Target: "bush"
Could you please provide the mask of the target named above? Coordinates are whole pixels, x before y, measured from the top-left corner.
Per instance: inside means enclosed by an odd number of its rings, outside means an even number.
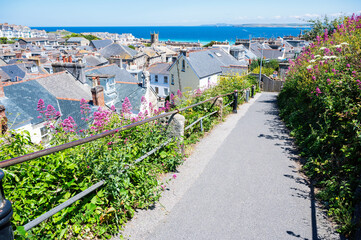
[[[307,160],[304,168],[307,173],[321,190],[318,196],[324,203],[328,209],[329,215],[333,217],[339,225],[339,231],[347,236],[352,236],[354,230],[359,226],[360,222],[352,221],[354,207],[360,203],[361,197],[358,189],[361,189],[361,66],[361,16],[348,17],[331,33],[326,29],[322,36],[317,36],[316,41],[309,46],[294,62],[290,60],[291,68],[288,73],[284,87],[278,98],[281,116],[292,130],[291,134],[295,137],[303,155]]]

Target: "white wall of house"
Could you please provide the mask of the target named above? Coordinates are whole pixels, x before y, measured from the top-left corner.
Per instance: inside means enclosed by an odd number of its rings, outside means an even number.
[[[169,74],[165,75],[159,74],[150,74],[150,84],[153,89],[158,95],[159,97],[164,98],[170,94],[170,86],[169,88],[170,81]]]
[[[29,132],[30,134],[31,141],[34,143],[47,142],[48,130],[45,126],[44,123],[33,125],[29,123],[29,124],[23,126],[15,130],[18,132],[21,132],[25,130]],[[43,130],[40,129],[44,128],[43,129]]]
[[[216,75],[212,75],[204,78],[202,78],[198,81],[200,82],[199,86],[202,90],[208,88],[209,88],[218,84],[218,80],[219,78],[218,74],[214,74]]]

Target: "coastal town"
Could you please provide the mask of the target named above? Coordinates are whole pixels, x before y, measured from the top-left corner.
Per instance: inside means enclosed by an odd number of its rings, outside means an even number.
[[[233,46],[228,43],[216,42],[207,47],[203,47],[200,43],[159,41],[159,33],[152,33],[149,39],[139,39],[128,33],[119,34],[103,32],[85,33],[80,34],[76,37],[68,37],[72,34],[64,30],[48,33],[43,30],[30,29],[29,27],[2,23],[0,27],[0,38],[4,41],[0,46],[0,95],[1,117],[7,121],[2,121],[2,130],[9,129],[29,131],[33,142],[43,142],[47,140],[47,130],[42,119],[37,118],[36,104],[39,99],[43,99],[55,106],[60,113],[62,118],[66,119],[71,115],[80,127],[81,122],[77,112],[78,106],[81,99],[89,101],[92,106],[115,107],[116,111],[120,113],[125,98],[129,98],[133,108],[133,113],[139,114],[142,96],[156,107],[164,106],[165,99],[171,94],[199,89],[206,89],[216,84],[220,76],[233,75],[243,75],[248,73],[251,62],[261,58],[265,61],[274,60],[280,63],[280,73],[272,77],[282,80],[288,67],[288,60],[296,58],[308,42],[297,37],[288,37],[272,39],[261,38],[251,39],[238,39]],[[91,36],[94,40],[88,40],[86,36]]]

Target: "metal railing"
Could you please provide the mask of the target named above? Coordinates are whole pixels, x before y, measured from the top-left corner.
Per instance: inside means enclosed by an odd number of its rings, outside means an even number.
[[[186,107],[168,112],[133,123],[110,130],[98,134],[74,141],[56,146],[46,149],[3,161],[0,162],[0,168],[8,167],[48,155],[96,140],[138,126],[169,116],[173,116],[176,114],[195,107],[205,103],[213,101],[212,108],[218,98],[233,95],[234,100],[222,107],[225,107],[233,104],[233,112],[237,114],[238,98],[238,91],[236,90],[233,92],[217,96]],[[2,170],[0,170],[0,239],[3,240],[13,239],[13,233],[10,222],[13,213],[10,201],[5,199],[2,181],[4,174]],[[52,209],[26,224],[24,226],[25,231],[27,231],[44,221],[68,206],[104,185],[106,182],[103,179],[95,184]],[[173,138],[169,138],[169,139],[155,148],[134,161],[134,162],[118,172],[119,175],[126,170],[150,156],[163,147],[172,142]],[[212,116],[219,111],[214,111],[198,119],[183,129],[187,130],[199,122],[201,123],[201,131],[203,131],[203,119]],[[248,88],[244,90],[242,96],[248,103],[248,98],[250,91]],[[254,86],[252,86],[251,96],[253,97],[254,91]]]

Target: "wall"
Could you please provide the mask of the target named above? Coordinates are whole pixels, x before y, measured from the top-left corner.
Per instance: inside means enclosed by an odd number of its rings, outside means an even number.
[[[214,75],[200,79],[199,82],[200,80],[199,88],[204,89],[208,88],[217,84],[218,84],[218,75],[216,74]]]
[[[176,94],[179,89],[182,92],[198,89],[200,86],[199,78],[188,63],[189,62],[185,61],[185,71],[182,71],[182,61],[184,58],[184,56],[180,56],[176,62],[174,64],[169,71],[170,73],[170,89],[173,94]],[[171,84],[172,78],[172,73],[174,77],[174,85]]]
[[[155,89],[155,87],[158,87],[159,91],[158,96],[164,98],[169,95],[170,89],[169,84],[170,86],[170,77],[169,75],[165,75],[157,74],[158,78],[158,82],[155,82],[155,74],[150,74],[150,84],[154,91],[156,92]],[[164,77],[167,76],[168,78],[168,83],[164,83]],[[168,94],[166,94],[165,95],[164,90],[166,87],[168,90]]]

